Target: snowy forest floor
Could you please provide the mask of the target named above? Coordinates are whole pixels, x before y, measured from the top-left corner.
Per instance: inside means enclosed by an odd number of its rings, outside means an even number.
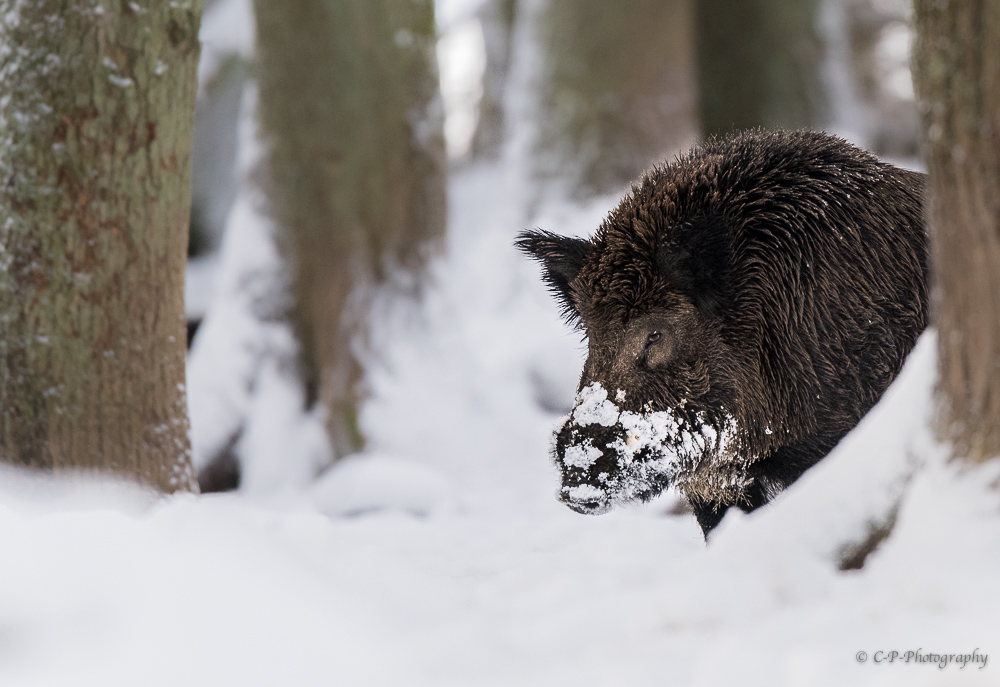
[[[361,417],[372,442],[367,454],[346,460],[309,485],[259,479],[256,487],[232,494],[160,499],[126,486],[90,481],[48,481],[11,472],[0,477],[0,686],[225,685],[429,685],[911,685],[998,684],[1000,618],[1000,501],[997,464],[966,470],[945,462],[927,427],[935,363],[933,333],[927,333],[883,401],[831,455],[769,506],[752,515],[730,514],[705,545],[691,514],[676,513],[674,497],[595,518],[575,514],[556,502],[557,476],[547,457],[551,433],[571,400],[582,355],[580,339],[560,322],[533,266],[515,253],[510,243],[522,220],[504,198],[524,196],[503,173],[474,167],[454,175],[448,249],[417,312],[389,308],[372,337],[379,345],[369,370],[372,396]],[[540,209],[535,224],[560,233],[590,233],[614,198],[581,209],[558,205]],[[858,570],[840,571],[841,563],[888,522],[892,532]],[[906,654],[973,654],[989,657],[980,663],[902,662]],[[262,473],[281,471],[281,451]]]

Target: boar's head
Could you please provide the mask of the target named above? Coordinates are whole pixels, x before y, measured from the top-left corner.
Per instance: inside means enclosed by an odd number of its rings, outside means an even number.
[[[747,394],[755,385],[739,350],[731,344],[735,329],[727,315],[732,306],[731,237],[725,218],[700,214],[664,222],[637,216],[626,207],[614,211],[592,240],[563,237],[538,230],[520,235],[517,247],[542,262],[543,275],[568,319],[585,333],[589,349],[573,410],[556,437],[554,457],[562,475],[560,499],[577,512],[599,514],[622,502],[651,499],[669,486],[678,486],[697,510],[702,503],[709,513],[699,515],[699,521],[712,520],[712,513],[741,502],[752,482],[747,446],[763,443],[749,439],[747,429],[759,423],[745,423]]]

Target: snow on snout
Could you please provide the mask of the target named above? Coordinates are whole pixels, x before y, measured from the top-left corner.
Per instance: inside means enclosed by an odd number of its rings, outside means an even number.
[[[583,484],[571,487],[563,487],[564,501],[569,507],[579,512],[594,515],[600,515],[609,511],[613,505],[608,493],[605,489],[590,484]]]
[[[672,415],[665,412],[658,412],[645,415],[625,411],[620,414],[619,423],[625,431],[625,439],[623,444],[616,447],[620,455],[626,462],[630,462],[635,454],[645,449],[661,448],[669,436],[677,435],[679,428],[678,422]]]
[[[593,382],[579,393],[576,405],[571,416],[571,424],[580,427],[599,425],[607,427],[617,426],[624,430],[624,440],[618,439],[607,447],[616,451],[623,466],[631,463],[634,456],[645,449],[654,449],[660,454],[667,439],[678,434],[680,428],[677,420],[671,413],[661,412],[641,414],[620,410],[619,406],[610,400],[608,392],[599,382]],[[601,449],[595,448],[590,438],[578,444],[574,443],[566,447],[563,459],[564,465],[587,469],[601,456]],[[616,398],[624,398],[624,391],[618,390]]]
[[[601,488],[586,484],[582,484],[573,487],[569,487],[564,490],[567,494],[570,501],[581,503],[602,501],[606,496],[606,492]]]
[[[625,502],[659,484],[676,481],[681,473],[693,471],[707,457],[724,460],[732,458],[737,432],[737,423],[729,413],[723,413],[721,427],[713,426],[702,413],[693,424],[686,423],[670,409],[639,413],[623,410],[609,398],[609,393],[600,383],[594,382],[581,390],[569,420],[570,436],[563,448],[562,462],[565,467],[589,471],[604,454],[615,457],[618,471],[599,475],[599,482],[563,487],[564,499],[571,504],[596,501]],[[579,430],[594,425],[611,428],[614,439],[605,445],[595,446],[594,439]],[[624,392],[617,392],[616,399],[624,397]]]
[[[590,468],[603,453],[599,448],[595,447],[590,439],[586,439],[583,443],[569,446],[565,449],[563,460],[564,464],[570,467],[574,467],[584,469]]]
[[[608,399],[608,393],[599,382],[595,382],[582,389],[578,396],[577,404],[572,413],[572,420],[574,424],[583,427],[593,424],[597,424],[608,427],[615,425],[618,421],[620,413],[617,405]]]

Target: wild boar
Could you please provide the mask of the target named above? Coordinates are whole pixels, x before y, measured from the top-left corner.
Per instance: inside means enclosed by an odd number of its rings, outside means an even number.
[[[769,501],[830,452],[882,396],[928,322],[929,245],[923,215],[923,175],[894,167],[839,138],[821,133],[755,131],[705,143],[677,160],[654,168],[636,183],[589,240],[530,230],[520,235],[516,246],[542,263],[544,277],[569,320],[584,331],[589,349],[573,411],[555,438],[554,458],[562,473],[561,500],[580,513],[600,514],[623,502],[649,499],[672,485],[687,498],[706,536],[733,505],[749,512]]]

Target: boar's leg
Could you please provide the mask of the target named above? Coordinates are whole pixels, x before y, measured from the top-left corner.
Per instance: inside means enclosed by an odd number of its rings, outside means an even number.
[[[693,500],[689,500],[697,521],[703,532],[703,535],[707,541],[708,533],[719,524],[730,506]]]
[[[690,499],[690,503],[698,523],[707,539],[708,533],[719,524],[730,507],[737,506],[744,512],[749,513],[766,504],[782,491],[797,480],[802,474],[830,452],[841,439],[842,436],[811,437],[796,445],[783,447],[767,458],[756,463],[751,470],[752,482],[743,493],[738,503],[732,504],[722,504]]]

